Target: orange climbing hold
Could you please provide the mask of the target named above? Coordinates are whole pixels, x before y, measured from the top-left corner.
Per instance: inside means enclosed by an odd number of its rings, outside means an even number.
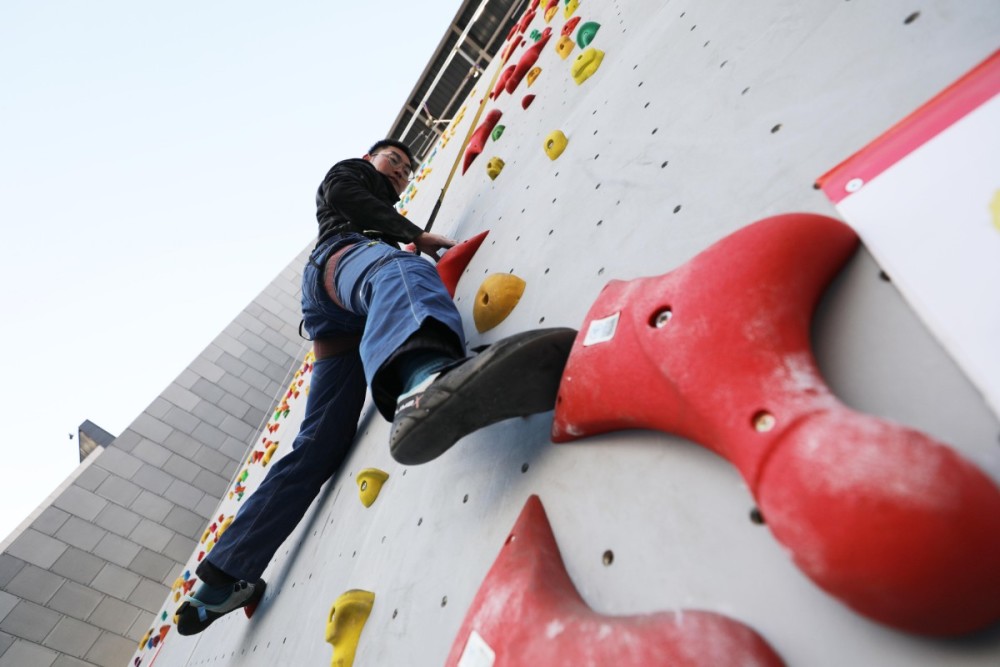
[[[488,229],[449,249],[441,258],[436,267],[440,277],[450,296],[454,297],[455,290],[463,272],[489,233]]]
[[[524,280],[517,276],[510,274],[494,274],[487,277],[480,287],[476,296],[473,311],[473,317],[477,330],[482,333],[495,327],[507,318],[516,306],[523,294],[526,284]]]

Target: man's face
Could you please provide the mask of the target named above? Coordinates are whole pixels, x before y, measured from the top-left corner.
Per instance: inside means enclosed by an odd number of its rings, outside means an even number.
[[[412,172],[412,167],[405,153],[398,148],[387,146],[378,149],[374,154],[366,154],[362,158],[372,163],[378,171],[388,177],[392,183],[397,195],[401,195],[408,185],[410,176]]]

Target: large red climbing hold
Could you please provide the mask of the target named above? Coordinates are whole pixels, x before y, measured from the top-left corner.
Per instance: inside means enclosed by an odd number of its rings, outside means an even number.
[[[867,617],[907,632],[946,636],[973,632],[1000,621],[1000,488],[979,469],[950,448],[917,431],[852,410],[839,401],[821,379],[810,345],[810,322],[819,296],[859,244],[855,232],[841,222],[815,214],[792,214],[765,219],[728,236],[677,269],[662,276],[609,283],[593,305],[571,352],[559,391],[552,436],[558,442],[620,429],[651,428],[689,438],[729,460],[742,474],[775,537],[787,548],[797,566],[822,588]]]
[[[647,667],[651,665],[670,665],[676,667],[713,667],[736,664],[746,667],[777,667],[785,664],[765,640],[748,626],[720,614],[703,611],[664,612],[627,616],[603,616],[588,607],[568,576],[543,507],[537,495],[530,497],[472,603],[446,661],[446,667],[457,667],[465,653],[487,652],[495,655],[494,661],[479,663],[495,667],[605,665],[620,667]],[[473,664],[469,656],[463,664]]]
[[[486,230],[460,243],[449,249],[441,258],[436,267],[444,285],[450,295],[454,297],[456,286],[463,272],[490,231]]]
[[[499,109],[493,109],[487,113],[483,122],[474,132],[470,140],[463,157],[463,167],[462,171],[463,175],[474,160],[482,151],[495,126],[503,114]]]
[[[490,95],[490,98],[495,100],[503,91],[506,83],[514,72],[516,68],[516,65],[511,65],[502,71],[498,78],[497,83]]]
[[[507,92],[512,94],[521,81],[538,60],[539,55],[552,34],[551,28],[545,28],[539,40],[532,46],[523,53],[512,73],[506,80],[505,85]]]

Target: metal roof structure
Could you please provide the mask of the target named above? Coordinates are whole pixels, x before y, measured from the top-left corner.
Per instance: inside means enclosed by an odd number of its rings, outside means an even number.
[[[524,9],[530,0],[465,0],[456,14],[431,58],[392,125],[387,136],[406,142],[418,158],[422,158],[435,143],[459,109]]]

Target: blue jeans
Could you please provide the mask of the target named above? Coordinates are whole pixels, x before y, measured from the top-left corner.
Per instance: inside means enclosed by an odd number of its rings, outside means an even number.
[[[356,234],[345,234],[314,251],[303,272],[302,305],[305,328],[314,339],[361,335],[360,347],[315,362],[303,420],[290,452],[276,461],[258,488],[246,498],[235,519],[204,561],[230,576],[251,581],[260,577],[271,558],[302,518],[325,483],[337,472],[351,448],[368,385],[398,349],[431,318],[455,334],[459,347],[464,339],[460,317],[433,265],[415,255]],[[324,289],[323,262],[332,252],[351,244],[335,267],[334,280],[337,296],[343,307],[334,302]]]

